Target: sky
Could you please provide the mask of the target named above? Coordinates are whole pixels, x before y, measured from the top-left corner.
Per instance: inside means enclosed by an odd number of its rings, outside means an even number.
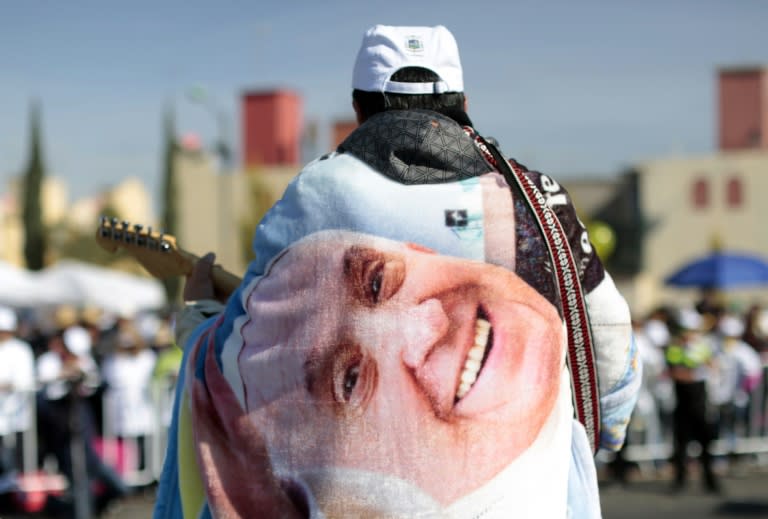
[[[334,120],[351,118],[351,70],[364,30],[375,24],[410,25],[445,25],[454,33],[460,48],[470,115],[480,133],[499,139],[503,151],[530,167],[562,178],[612,176],[635,163],[652,158],[709,153],[717,146],[717,69],[724,66],[768,65],[768,3],[764,0],[649,0],[645,2],[581,0],[462,2],[366,1],[153,1],[137,0],[133,2],[0,0],[0,191],[24,169],[29,153],[29,105],[36,99],[42,107],[43,146],[47,171],[67,181],[71,199],[94,194],[130,176],[140,177],[156,197],[160,187],[163,112],[172,106],[179,134],[198,134],[205,146],[217,139],[216,117],[222,117],[231,143],[239,150],[240,95],[247,90],[286,88],[302,94],[304,120],[316,122],[321,130],[320,154],[330,145],[322,139]],[[207,102],[195,102],[188,93],[195,89],[207,91]]]

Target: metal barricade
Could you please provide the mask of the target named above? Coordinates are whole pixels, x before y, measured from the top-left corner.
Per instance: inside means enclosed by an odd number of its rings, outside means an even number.
[[[717,456],[740,455],[754,455],[759,462],[765,463],[768,450],[768,364],[763,369],[763,375],[759,383],[751,391],[747,405],[732,410],[735,414],[735,420],[729,424],[722,423],[718,429],[718,436],[710,446],[711,453]],[[654,416],[645,415],[636,408],[629,425],[627,439],[627,446],[622,454],[626,460],[638,463],[641,468],[657,462],[669,460],[673,450],[672,438],[671,409],[664,410],[663,406],[656,402]],[[653,422],[659,424],[661,430],[654,430]],[[697,446],[691,446],[692,455],[696,453]]]
[[[147,434],[139,436],[119,436],[112,426],[113,422],[109,413],[110,406],[106,405],[107,394],[103,400],[102,447],[101,451],[105,462],[109,463],[121,476],[126,483],[131,486],[143,486],[151,484],[157,481],[162,471],[168,437],[168,428],[170,421],[170,408],[173,403],[174,384],[170,382],[155,382],[148,390],[151,398],[153,421],[151,429]]]
[[[11,395],[16,403],[10,408],[3,408],[4,418],[10,426],[0,438],[4,447],[15,450],[19,447],[17,440],[21,439],[21,464],[15,468],[21,472],[31,473],[38,469],[37,450],[36,394],[34,390],[33,391],[15,392]]]

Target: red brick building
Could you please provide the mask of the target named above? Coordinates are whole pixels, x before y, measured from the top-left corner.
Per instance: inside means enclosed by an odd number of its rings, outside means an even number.
[[[243,165],[245,169],[261,166],[275,166],[298,165],[301,159],[300,155],[302,131],[302,97],[295,92],[284,90],[273,90],[271,91],[247,92],[242,95],[242,133],[241,131]]]
[[[719,70],[719,150],[768,149],[768,68],[758,67],[733,67]]]

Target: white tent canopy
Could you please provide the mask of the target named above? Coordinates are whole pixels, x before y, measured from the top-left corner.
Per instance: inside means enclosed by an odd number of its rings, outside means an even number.
[[[158,280],[133,275],[81,262],[63,260],[37,274],[37,281],[57,295],[58,302],[82,306],[91,305],[120,315],[132,315],[140,311],[162,308],[167,301],[162,285]]]
[[[47,295],[43,291],[33,275],[28,271],[5,262],[0,262],[0,304],[13,307],[38,306],[46,304],[44,300]]]
[[[16,307],[36,307],[50,305],[68,304],[80,306],[92,305],[116,314],[131,315],[143,310],[151,310],[163,307],[166,302],[165,294],[161,283],[156,280],[129,274],[91,264],[69,260],[64,260],[39,272],[31,272],[8,265],[0,263],[0,303]]]

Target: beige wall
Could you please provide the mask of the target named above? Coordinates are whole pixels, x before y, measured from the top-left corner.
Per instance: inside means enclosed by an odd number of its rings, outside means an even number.
[[[98,202],[106,201],[107,204],[114,208],[119,215],[124,219],[132,223],[141,223],[145,225],[157,221],[152,208],[153,200],[144,184],[138,178],[130,177],[125,179],[119,184],[115,186],[99,200],[95,205],[91,202],[91,207],[98,207]],[[87,200],[80,203],[88,204]]]
[[[667,288],[663,284],[663,279],[683,263],[709,252],[716,242],[724,249],[756,253],[768,258],[768,233],[765,228],[768,215],[768,151],[743,151],[717,154],[709,156],[652,160],[639,165],[641,205],[646,218],[656,226],[646,236],[644,256],[645,273],[635,281],[634,291],[637,297],[633,302],[639,309],[645,310],[658,301],[667,300],[694,300],[698,295],[696,291]],[[736,209],[726,205],[726,181],[732,177],[739,177],[743,183],[743,204]],[[696,178],[706,179],[710,187],[709,205],[701,210],[693,207],[691,191]],[[766,296],[765,289],[748,292],[733,292],[731,299],[744,299]]]
[[[0,215],[0,259],[20,267],[25,265],[23,253],[23,226],[21,212],[23,208],[22,194],[20,188],[20,178],[15,178],[10,182],[2,203],[2,215]],[[57,177],[48,176],[44,178],[41,193],[42,218],[45,225],[50,226],[59,222],[68,215],[68,193],[66,183]]]
[[[246,173],[241,171],[222,174],[216,172],[214,163],[205,155],[180,154],[177,158],[178,227],[177,236],[179,246],[199,256],[211,250],[217,254],[217,263],[238,275],[242,275],[247,265],[243,255],[243,246],[249,246],[255,228],[248,232],[247,245],[242,242],[241,224],[247,220],[252,201],[250,175],[258,175],[259,179],[269,191],[270,205],[279,199],[287,185],[298,171],[299,167],[285,167],[265,168]]]
[[[218,219],[213,216],[218,214],[220,206],[219,192],[215,165],[210,157],[200,154],[191,155],[187,154],[179,154],[176,160],[176,193],[178,197],[177,212],[177,222],[178,228],[176,232],[177,242],[180,247],[190,252],[201,255],[209,251],[216,251],[220,256],[217,260],[222,261],[218,240]]]
[[[10,213],[4,212],[0,217],[0,260],[18,266],[23,266],[24,260],[22,251],[23,245],[23,236],[21,222],[16,213]]]

